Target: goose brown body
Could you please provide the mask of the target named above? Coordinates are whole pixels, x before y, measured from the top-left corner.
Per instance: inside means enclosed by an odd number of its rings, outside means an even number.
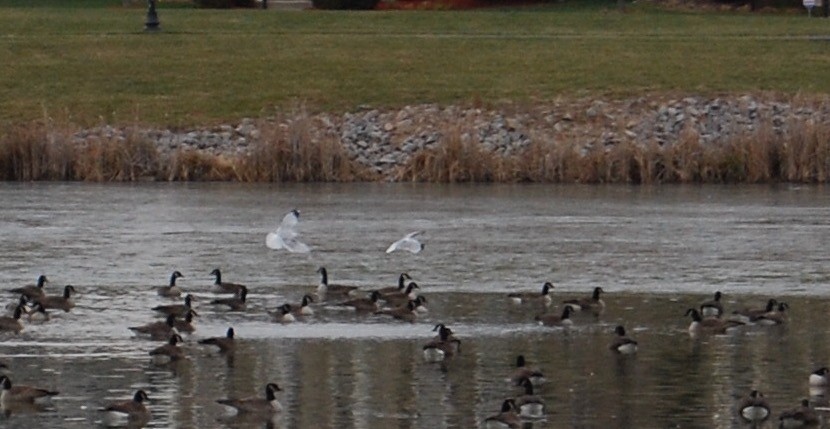
[[[170,336],[175,333],[174,326],[175,328],[176,317],[173,315],[168,315],[166,320],[162,322],[153,322],[145,325],[134,327],[127,328],[138,334],[149,335],[151,339],[158,340],[169,339]]]
[[[239,295],[240,291],[246,285],[235,283],[222,282],[222,275],[220,269],[216,268],[209,274],[215,276],[215,280],[213,286],[213,293],[226,293]]]
[[[59,392],[46,389],[23,385],[13,385],[11,381],[5,374],[0,377],[0,386],[2,386],[2,391],[0,391],[0,403],[5,404],[19,402],[33,403],[37,400],[57,395]]]
[[[223,399],[217,400],[218,403],[229,406],[236,409],[239,414],[273,414],[281,411],[282,407],[276,398],[275,393],[281,390],[277,384],[273,383],[268,383],[265,388],[265,397],[254,397],[238,399]]]
[[[164,315],[173,315],[179,317],[184,317],[192,308],[192,302],[195,298],[190,294],[185,296],[183,303],[179,304],[160,305],[152,308],[153,311],[160,313]]]
[[[229,298],[222,298],[211,301],[211,304],[228,306],[230,310],[235,311],[244,311],[247,306],[246,300],[247,301],[248,290],[246,286],[241,286],[237,295],[233,297]]]
[[[171,298],[177,298],[181,296],[182,292],[181,288],[176,285],[176,279],[184,276],[178,271],[174,271],[171,275],[168,285],[157,288],[157,292],[159,296]]]
[[[10,292],[17,294],[21,294],[25,296],[29,300],[33,300],[45,296],[44,285],[49,282],[45,275],[40,275],[37,280],[36,284],[23,286],[23,287],[11,289]]]
[[[75,307],[74,299],[71,297],[76,291],[74,286],[70,285],[66,285],[64,288],[63,294],[59,296],[47,295],[33,300],[35,303],[39,303],[46,309],[59,309],[68,312]]]
[[[199,341],[199,345],[200,344],[217,346],[220,352],[229,352],[235,350],[235,332],[233,328],[229,327],[224,337],[215,337],[204,339]]]

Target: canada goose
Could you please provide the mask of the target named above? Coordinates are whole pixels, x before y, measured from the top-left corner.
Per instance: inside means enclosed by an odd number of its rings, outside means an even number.
[[[460,351],[460,347],[461,341],[453,336],[451,330],[442,324],[438,324],[434,330],[438,328],[439,334],[438,339],[434,339],[423,346],[423,353],[425,361],[433,362],[437,362],[451,357]]]
[[[783,302],[779,302],[775,310],[765,313],[756,319],[756,323],[762,325],[776,325],[785,324],[787,321],[787,316],[786,311],[789,307],[788,303]]]
[[[229,327],[227,331],[226,336],[222,337],[215,337],[204,339],[199,341],[199,344],[214,345],[218,347],[220,352],[229,352],[235,350],[235,342],[234,337],[235,333],[233,328]]]
[[[545,378],[541,371],[537,369],[528,367],[524,355],[518,355],[516,359],[516,368],[510,378],[511,382],[518,384],[519,380],[523,378],[529,378],[534,385],[539,385],[545,382]]]
[[[104,424],[107,426],[124,426],[134,422],[142,422],[149,421],[151,414],[144,404],[144,402],[149,400],[148,395],[142,390],[137,390],[134,395],[132,400],[116,402],[108,404],[102,411],[105,411]]]
[[[567,300],[562,303],[572,307],[574,311],[599,311],[605,308],[605,302],[600,298],[600,294],[605,291],[600,287],[595,287],[590,298],[584,298]]]
[[[417,306],[416,301],[412,300],[404,305],[375,311],[375,314],[382,315],[389,315],[396,319],[410,322],[414,322],[417,318]]]
[[[338,304],[338,306],[348,306],[353,307],[356,311],[361,312],[374,312],[379,310],[378,300],[380,299],[380,294],[376,291],[372,291],[369,298],[360,298],[354,299],[344,302]]]
[[[811,407],[808,399],[803,399],[800,406],[783,412],[779,415],[780,427],[787,429],[818,425],[820,422],[819,417],[815,410]]]
[[[388,287],[382,288],[378,290],[382,297],[392,294],[398,293],[402,293],[406,288],[405,280],[412,280],[409,274],[404,272],[399,275],[398,282],[398,287]]]
[[[617,325],[614,331],[616,335],[610,346],[610,349],[621,354],[632,354],[637,352],[638,348],[638,342],[628,337],[624,328],[622,325]]]
[[[44,285],[49,282],[45,275],[39,275],[36,285],[28,285],[18,288],[11,289],[10,292],[24,295],[27,299],[31,300],[45,296]]]
[[[174,327],[178,332],[183,333],[191,333],[195,331],[195,326],[193,326],[193,320],[194,316],[198,316],[198,313],[191,309],[185,315],[184,320],[176,319],[174,323]]]
[[[700,314],[697,309],[688,309],[685,315],[692,317],[692,321],[688,328],[689,334],[694,335],[704,333],[725,334],[728,329],[743,325],[737,321],[712,318],[701,318]]]
[[[303,296],[301,301],[299,305],[291,304],[292,312],[295,316],[309,316],[314,314],[314,310],[311,308],[310,304],[314,301],[312,296],[308,294]]]
[[[521,420],[516,411],[516,405],[513,399],[508,399],[503,402],[500,413],[486,418],[483,425],[484,429],[508,428],[513,429],[521,427]]]
[[[21,316],[23,311],[23,307],[19,306],[15,309],[13,316],[0,316],[0,332],[13,332],[17,335],[23,328],[23,327],[19,320]]]
[[[762,393],[756,390],[752,390],[747,397],[744,397],[739,403],[737,408],[741,417],[747,421],[752,422],[760,422],[765,420],[771,415],[771,410],[769,405]]]
[[[184,342],[181,336],[177,334],[172,334],[169,339],[167,344],[158,347],[150,351],[149,354],[152,357],[153,363],[160,364],[168,363],[185,358],[184,351],[177,345]]]
[[[254,397],[239,399],[223,399],[217,400],[218,403],[229,406],[236,409],[239,414],[247,413],[250,414],[273,414],[282,411],[282,406],[276,398],[275,393],[281,390],[277,384],[273,383],[268,383],[265,388],[265,398]]]
[[[238,295],[241,289],[245,285],[234,283],[230,283],[222,282],[221,273],[219,268],[215,268],[210,274],[215,276],[215,281],[213,287],[213,293],[225,293],[236,294]]]
[[[27,313],[27,318],[29,322],[45,322],[50,320],[50,316],[42,304],[36,303]]]
[[[188,311],[190,311],[192,307],[192,302],[195,298],[190,294],[185,296],[183,304],[160,305],[152,308],[152,310],[165,315],[173,315],[179,317],[184,317]]]
[[[520,379],[518,385],[525,389],[524,394],[516,397],[515,400],[515,404],[521,417],[533,419],[539,419],[544,417],[544,400],[538,395],[534,394],[533,385],[530,379],[525,377],[525,378]]]
[[[269,312],[276,322],[281,323],[291,323],[297,320],[292,313],[292,306],[289,304],[284,304],[276,308],[278,310],[275,312]]]
[[[321,280],[316,293],[322,298],[326,297],[326,295],[348,295],[358,290],[358,286],[349,286],[337,284],[329,284],[328,281],[327,270],[323,267],[319,267],[317,271],[321,276]]]
[[[19,307],[23,308],[23,312],[28,314],[30,310],[29,305],[28,307],[29,302],[25,295],[21,295],[17,301],[10,303],[6,304],[6,315],[10,317],[14,315],[15,310]]]
[[[437,323],[431,331],[439,333],[434,338],[434,340],[442,340],[445,336],[448,341],[449,340],[455,339],[453,331],[443,323]]]
[[[238,295],[231,298],[224,298],[218,299],[211,301],[211,304],[218,305],[226,305],[233,311],[244,311],[246,308],[246,301],[248,290],[246,286],[241,286],[240,290]]]
[[[173,298],[177,298],[181,296],[182,291],[176,284],[176,279],[184,276],[178,271],[174,271],[170,278],[169,285],[160,287],[156,290],[159,296]]]
[[[175,333],[174,327],[176,319],[175,315],[167,315],[167,319],[163,322],[154,322],[146,325],[134,327],[127,328],[138,334],[149,335],[152,340],[160,340],[169,339],[170,336]]]
[[[2,384],[2,392],[0,392],[0,404],[4,404],[24,402],[29,403],[40,402],[52,396],[58,395],[59,392],[35,387],[19,385],[12,386],[12,382],[5,374],[0,377],[0,384]]]
[[[521,292],[509,293],[508,296],[512,303],[519,305],[519,304],[531,302],[538,302],[546,305],[550,305],[552,301],[549,293],[554,287],[551,282],[545,282],[542,287],[541,293],[531,292]]]
[[[809,379],[809,385],[817,387],[822,386],[828,386],[828,375],[830,375],[830,370],[826,367],[822,367],[810,374]]]
[[[417,231],[409,233],[402,238],[396,241],[389,246],[386,251],[387,254],[391,253],[397,250],[404,250],[414,254],[419,253],[424,247],[424,245],[418,241],[415,237],[424,233],[423,231]]]
[[[545,314],[537,315],[535,319],[540,325],[549,326],[560,326],[565,327],[573,325],[573,321],[569,318],[572,312],[572,307],[569,305],[565,305],[562,311],[561,315],[558,315],[549,313]]]
[[[298,209],[291,209],[283,218],[280,224],[276,230],[266,235],[266,246],[271,249],[277,250],[284,249],[292,253],[309,253],[311,250],[308,246],[297,239],[298,234],[297,229],[300,213]]]
[[[420,295],[413,300],[415,304],[415,310],[419,313],[426,313],[429,311],[426,305],[427,300],[425,296]]]
[[[414,289],[419,289],[419,286],[414,282],[410,282],[406,288],[403,292],[389,294],[382,298],[390,305],[395,306],[405,305],[408,301],[413,300],[417,298],[417,294]],[[378,294],[380,298],[380,293],[378,293]]]
[[[712,317],[719,318],[723,313],[723,307],[720,301],[723,294],[720,291],[716,291],[714,295],[714,299],[705,301],[699,305],[700,313],[702,317]]]
[[[35,303],[39,303],[46,309],[57,309],[69,312],[75,305],[72,296],[76,291],[73,285],[66,285],[62,296],[53,296],[47,295],[34,300]]]
[[[729,319],[739,321],[746,324],[755,322],[760,317],[769,312],[774,311],[778,303],[776,299],[770,298],[764,308],[746,309],[733,311]]]

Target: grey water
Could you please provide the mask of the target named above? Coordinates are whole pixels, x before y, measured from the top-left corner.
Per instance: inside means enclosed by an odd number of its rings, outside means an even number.
[[[401,428],[476,427],[521,390],[507,381],[520,353],[549,379],[536,390],[546,401],[546,419],[526,424],[535,428],[747,428],[734,411],[735,402],[752,389],[760,389],[772,403],[774,416],[808,397],[821,409],[828,406],[821,392],[809,392],[806,378],[816,368],[830,364],[830,272],[826,248],[830,234],[830,194],[821,186],[668,186],[664,187],[497,185],[355,184],[250,185],[246,184],[34,184],[0,183],[0,292],[34,282],[40,273],[49,276],[48,293],[58,294],[69,283],[79,291],[72,312],[52,311],[48,323],[25,323],[21,335],[0,334],[0,359],[13,382],[61,391],[45,408],[5,410],[0,427],[100,427],[103,404],[129,398],[137,388],[148,391],[152,416],[146,427],[287,428]],[[411,323],[343,310],[324,302],[314,303],[315,315],[291,324],[274,323],[266,312],[316,290],[319,266],[327,267],[331,282],[358,286],[365,291],[395,285],[399,274],[407,271],[420,286],[430,311]],[[172,365],[152,365],[147,352],[162,343],[137,338],[126,328],[160,320],[150,307],[178,302],[157,296],[153,288],[165,284],[174,269],[184,274],[178,285],[196,296],[196,332],[184,336],[187,359]],[[789,303],[788,322],[781,326],[747,326],[726,335],[689,336],[686,312],[717,291],[723,292],[727,310],[761,306],[770,296]],[[596,285],[605,289],[606,310],[600,314],[577,314],[572,329],[542,327],[533,322],[536,314],[561,311],[563,299],[587,296]],[[231,417],[217,399],[261,395],[267,382],[279,383],[283,412],[270,419]],[[300,239],[313,249],[309,254],[292,254],[265,248],[265,237],[293,207],[301,210]],[[247,284],[251,291],[247,310],[233,313],[211,304],[212,269],[222,268],[223,280]],[[420,347],[433,337],[436,322],[448,324],[462,341],[462,353],[443,363],[424,362]],[[539,291],[546,280],[554,283],[553,305],[513,305],[505,296],[510,291]],[[641,344],[635,356],[618,357],[607,348],[619,323]],[[383,252],[390,243],[415,230],[423,230],[424,250],[418,254]],[[197,340],[222,335],[230,325],[237,331],[238,351],[227,357]],[[2,303],[16,301],[15,295],[5,292]],[[775,427],[774,417],[761,427]]]

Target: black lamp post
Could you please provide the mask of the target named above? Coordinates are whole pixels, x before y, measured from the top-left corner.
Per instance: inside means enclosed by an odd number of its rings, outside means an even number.
[[[148,8],[145,26],[145,31],[158,31],[160,23],[158,17],[156,10],[156,0],[148,0]]]

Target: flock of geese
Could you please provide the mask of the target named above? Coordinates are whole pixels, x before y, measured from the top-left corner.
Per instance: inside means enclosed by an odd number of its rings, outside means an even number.
[[[722,301],[722,293],[718,291],[711,300],[704,301],[696,308],[688,308],[685,315],[692,318],[687,330],[691,336],[726,334],[730,331],[748,325],[781,325],[787,323],[788,304],[772,298],[767,301],[765,306],[758,308],[747,308],[726,313]],[[516,372],[511,380],[524,389],[524,394],[503,400],[501,411],[485,420],[485,428],[519,428],[524,420],[544,417],[544,403],[541,397],[534,395],[533,386],[545,381],[541,370],[528,368],[523,356],[518,356]],[[603,289],[597,286],[590,297],[563,301],[561,314],[547,313],[536,316],[535,320],[545,326],[570,327],[573,323],[570,316],[575,312],[588,311],[599,314],[604,310],[605,304],[601,297]],[[746,422],[755,427],[767,421],[772,415],[771,407],[761,391],[752,390],[735,405],[736,413]],[[778,421],[781,428],[796,428],[818,426],[822,419],[808,398],[803,400],[799,406],[779,413]],[[612,352],[624,355],[638,353],[638,342],[626,335],[624,326],[618,325],[614,329],[615,336],[608,347]],[[551,292],[554,286],[547,281],[539,292],[510,293],[507,297],[514,303],[519,305],[533,300],[547,306],[552,303]],[[810,374],[808,381],[812,395],[823,397],[830,386],[830,369],[822,367]]]
[[[297,303],[284,303],[268,314],[275,323],[291,323],[314,314],[313,304],[350,308],[360,313],[387,316],[406,322],[415,322],[421,314],[428,311],[426,298],[418,293],[419,287],[407,273],[400,273],[397,286],[363,292],[356,286],[329,283],[328,270],[321,266],[318,270],[321,280],[315,292],[303,295]],[[168,299],[181,299],[181,303],[156,305],[151,310],[164,319],[128,328],[136,335],[164,343],[147,352],[153,363],[164,364],[186,358],[181,334],[194,333],[193,318],[199,316],[193,307],[194,295],[186,294],[175,282],[184,275],[174,270],[167,285],[156,287],[158,296]],[[724,310],[721,292],[716,292],[714,298],[686,311],[692,320],[688,328],[690,335],[721,334],[748,324],[775,325],[786,323],[788,305],[771,298],[762,308],[738,310],[728,314]],[[546,413],[544,399],[533,390],[546,380],[541,370],[529,366],[522,354],[516,357],[516,367],[509,379],[521,392],[505,399],[499,412],[482,420],[484,428],[520,428],[524,422],[543,419]],[[45,293],[46,276],[41,275],[36,284],[10,289],[20,297],[7,306],[8,315],[0,317],[0,331],[17,334],[23,330],[22,318],[31,322],[49,321],[49,310],[71,311],[75,307],[73,286],[67,285],[59,296]],[[131,399],[107,404],[102,407],[104,425],[111,426],[146,424],[152,417],[145,403],[149,398],[145,391],[137,390]],[[597,286],[589,296],[562,301],[562,311],[557,313],[547,311],[535,317],[535,322],[544,326],[567,328],[572,325],[571,315],[577,312],[601,313],[605,307],[602,288]],[[277,383],[269,382],[263,388],[264,395],[255,397],[218,399],[218,403],[232,408],[240,415],[274,416],[283,410],[276,394],[282,390]],[[16,384],[6,375],[1,375],[0,383],[0,406],[7,410],[19,404],[37,404],[59,393],[48,389]],[[461,339],[445,324],[439,323],[434,327],[435,337],[423,345],[423,358],[429,362],[439,362],[450,359],[461,351]],[[221,272],[218,268],[209,273],[216,278],[210,291],[217,295],[209,304],[235,311],[246,311],[248,286],[223,281]],[[737,404],[736,409],[741,418],[755,425],[768,420],[773,412],[761,391],[753,390]],[[815,425],[820,422],[819,415],[807,399],[799,407],[779,413],[780,426],[787,428]],[[547,308],[552,304],[553,283],[545,282],[540,290],[507,294],[507,299],[515,305],[534,303]],[[639,342],[628,336],[623,325],[617,325],[609,345],[610,352],[622,355],[636,354]],[[232,354],[236,346],[236,331],[229,326],[225,336],[201,339],[198,344],[217,348],[220,353]],[[830,387],[830,368],[820,368],[809,376],[809,385],[818,388]]]

